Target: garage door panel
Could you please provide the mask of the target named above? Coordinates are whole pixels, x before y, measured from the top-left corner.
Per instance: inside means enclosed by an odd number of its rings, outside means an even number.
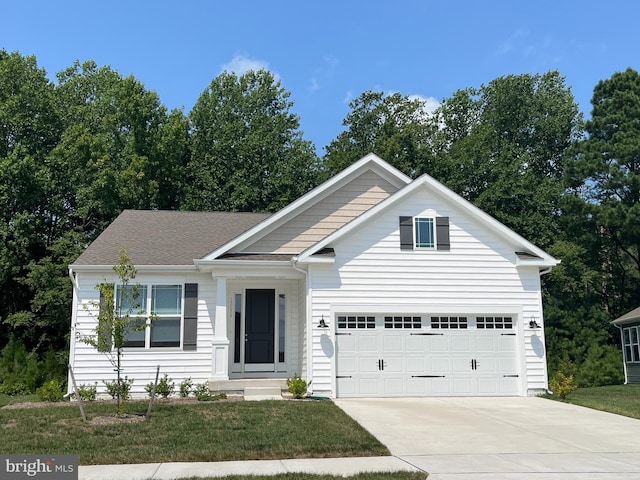
[[[358,358],[357,361],[358,371],[365,374],[369,373],[371,374],[375,374],[379,371],[378,362],[378,358],[370,355],[366,355]]]
[[[362,377],[358,379],[358,394],[365,396],[376,396],[379,394],[380,384],[379,378],[377,376],[366,377]]]
[[[451,336],[451,352],[469,352],[471,347],[470,343],[470,337],[466,334],[458,334],[457,332]]]
[[[405,390],[404,379],[400,378],[389,378],[383,375],[383,380],[384,394],[390,396],[399,396],[406,395]]]
[[[378,353],[378,336],[374,333],[369,333],[363,334],[358,332],[358,334],[352,334],[357,340],[357,348],[359,352],[373,352]]]
[[[478,354],[485,353],[492,353],[496,352],[496,339],[495,335],[489,335],[484,334],[480,335],[476,335],[475,350]]]
[[[336,384],[338,396],[397,396],[410,395],[417,396],[430,395],[435,396],[518,395],[520,382],[517,376],[519,369],[517,356],[518,346],[517,337],[512,327],[498,326],[498,319],[490,326],[491,317],[485,317],[483,327],[476,327],[476,317],[465,318],[458,328],[452,327],[453,321],[449,322],[449,328],[411,323],[408,328],[405,321],[401,326],[396,322],[386,322],[383,316],[376,316],[375,324],[369,323],[366,328],[349,327],[348,331],[338,331],[336,342],[337,379]],[[440,317],[441,326],[445,317]]]
[[[403,339],[404,335],[398,334],[388,334],[382,336],[382,353],[400,353],[404,352],[404,344]]]
[[[427,359],[423,356],[409,356],[405,358],[406,366],[406,371],[413,374],[418,373],[422,373],[428,371]]]
[[[412,396],[417,396],[428,395],[432,392],[427,388],[430,379],[422,378],[418,378],[412,377],[407,379],[406,384],[406,391],[407,395]]]

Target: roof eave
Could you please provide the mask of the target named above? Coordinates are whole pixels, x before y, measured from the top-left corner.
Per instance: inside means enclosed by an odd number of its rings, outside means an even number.
[[[187,272],[193,272],[198,270],[194,264],[188,265],[133,265],[138,272],[156,272],[163,271],[178,272],[182,271]],[[106,270],[112,271],[115,265],[98,265],[76,264],[72,264],[68,267],[70,271],[77,272],[102,272]]]

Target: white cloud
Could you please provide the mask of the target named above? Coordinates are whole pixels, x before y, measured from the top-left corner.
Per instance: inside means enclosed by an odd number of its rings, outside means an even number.
[[[270,71],[274,76],[276,80],[280,80],[280,77],[278,73],[270,69],[268,62],[256,59],[243,55],[236,55],[231,60],[231,61],[221,66],[221,72],[225,71],[235,73],[238,77],[251,70],[256,71],[263,69]]]
[[[441,104],[436,98],[432,97],[428,97],[416,94],[409,95],[410,100],[417,100],[421,101],[424,105],[424,110],[427,115],[431,115]]]
[[[343,98],[343,103],[348,104],[354,99],[354,97],[352,91],[348,90],[350,91],[347,91],[344,100]]]

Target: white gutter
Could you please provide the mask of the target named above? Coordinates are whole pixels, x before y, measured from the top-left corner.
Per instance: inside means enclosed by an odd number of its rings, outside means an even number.
[[[79,284],[77,278],[74,274],[72,267],[70,266],[68,269],[68,274],[74,287],[74,289],[79,289]]]

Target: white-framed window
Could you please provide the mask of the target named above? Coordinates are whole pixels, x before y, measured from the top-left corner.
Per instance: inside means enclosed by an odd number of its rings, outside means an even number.
[[[121,305],[121,312],[130,314],[133,319],[124,346],[132,348],[149,348],[180,347],[182,335],[183,302],[182,285],[176,284],[166,285],[160,284],[152,285],[117,285],[116,290],[116,305]],[[148,328],[141,329],[142,325],[148,325]]]
[[[435,219],[432,217],[414,217],[414,248],[419,249],[435,249],[436,245],[436,238]]]
[[[623,340],[625,356],[625,361],[628,363],[640,363],[640,331],[639,333],[640,326],[623,327]]]

